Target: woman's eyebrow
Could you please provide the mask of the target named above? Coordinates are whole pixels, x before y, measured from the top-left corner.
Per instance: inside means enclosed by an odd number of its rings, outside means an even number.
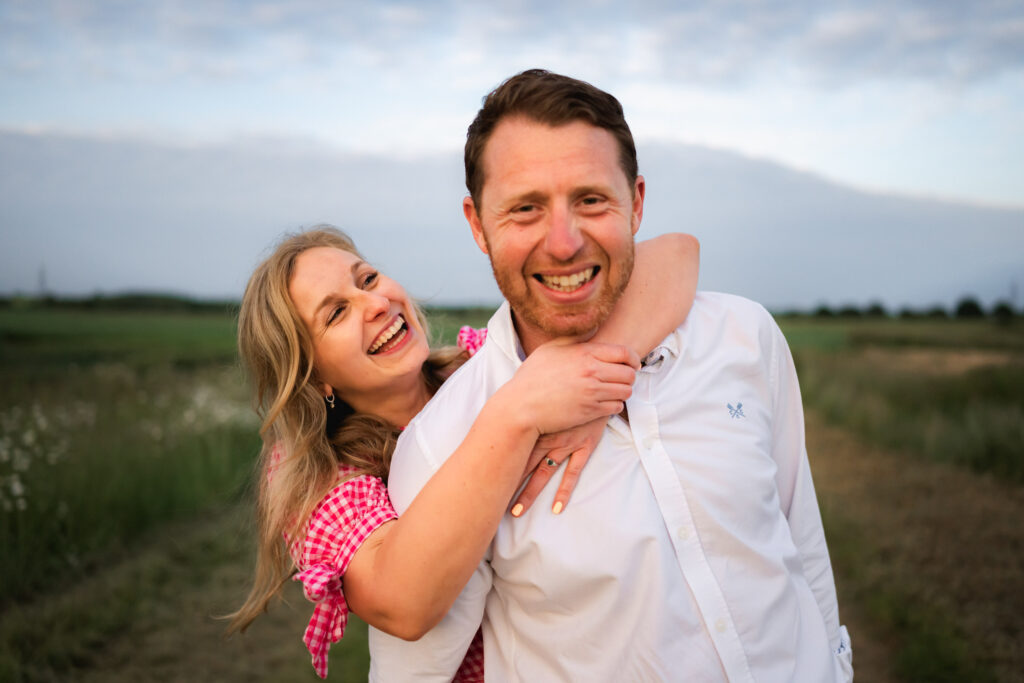
[[[327,293],[314,310],[314,319],[320,316],[323,309],[338,299],[335,293]],[[365,261],[359,260],[354,263],[350,268],[350,270],[353,280],[355,280],[357,273],[361,267],[367,265]]]

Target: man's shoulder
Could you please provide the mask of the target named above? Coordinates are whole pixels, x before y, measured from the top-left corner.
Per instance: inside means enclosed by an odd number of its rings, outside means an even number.
[[[466,420],[468,410],[486,401],[486,388],[489,384],[488,379],[492,373],[493,359],[486,343],[474,356],[469,359],[448,378],[426,405],[409,424],[406,431],[429,429],[435,426],[443,427],[448,424],[458,423]],[[472,421],[474,413],[467,418]]]
[[[747,316],[757,319],[769,314],[763,305],[751,299],[738,295],[723,292],[705,291],[698,291],[695,297],[694,308],[702,308],[713,314],[722,315]]]
[[[775,327],[774,319],[764,306],[757,302],[744,297],[732,294],[717,292],[700,291],[696,294],[692,310],[682,328],[696,328],[728,326],[742,329],[757,330],[770,329]]]

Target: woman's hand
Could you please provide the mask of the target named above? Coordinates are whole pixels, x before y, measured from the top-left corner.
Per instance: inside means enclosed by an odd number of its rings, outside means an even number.
[[[591,454],[601,439],[608,418],[602,418],[556,433],[542,436],[537,442],[528,462],[525,476],[530,479],[521,492],[511,510],[513,516],[518,517],[533,504],[536,498],[563,462],[568,461],[553,502],[552,513],[559,514],[567,503],[581,473]]]
[[[636,353],[625,346],[595,343],[571,343],[556,341],[541,345],[529,356],[511,380],[500,391],[517,418],[522,420],[540,436],[555,433],[621,412],[631,393],[636,371],[641,365]]]

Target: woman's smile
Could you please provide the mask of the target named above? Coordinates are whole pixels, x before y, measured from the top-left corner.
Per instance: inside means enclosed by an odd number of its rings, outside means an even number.
[[[368,352],[370,355],[387,354],[392,352],[403,346],[410,338],[408,331],[408,327],[403,315],[400,314],[395,316],[392,323],[376,337]]]

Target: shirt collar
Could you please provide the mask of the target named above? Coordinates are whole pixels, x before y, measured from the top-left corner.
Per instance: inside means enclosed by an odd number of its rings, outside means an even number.
[[[512,321],[510,305],[506,299],[499,307],[488,322],[488,339],[493,339],[502,353],[517,364],[521,363],[526,357]],[[682,342],[680,330],[676,329],[671,333],[642,360],[642,371],[655,372],[659,369],[666,355],[677,358],[680,353]]]
[[[512,321],[510,305],[506,299],[499,307],[488,322],[488,340],[493,339],[500,351],[517,365],[521,363],[526,357]]]
[[[641,360],[641,372],[658,372],[662,368],[664,360],[669,357],[674,359],[679,357],[682,344],[681,334],[679,328],[673,331],[648,354]]]

